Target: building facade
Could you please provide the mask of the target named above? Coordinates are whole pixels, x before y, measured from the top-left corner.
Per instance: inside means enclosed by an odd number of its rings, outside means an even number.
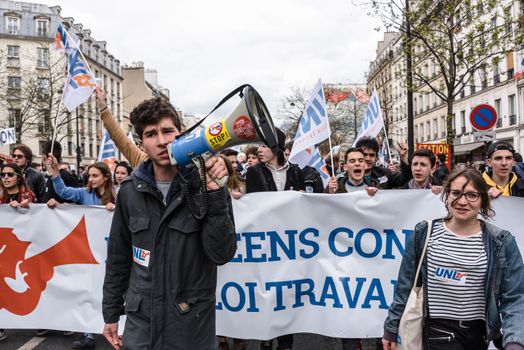
[[[490,60],[477,71],[455,99],[453,106],[453,125],[455,129],[454,151],[456,163],[475,162],[483,162],[486,142],[491,135],[483,135],[473,128],[469,120],[470,113],[478,104],[488,104],[494,107],[498,115],[498,122],[492,130],[493,140],[504,140],[512,143],[517,151],[524,152],[524,77],[515,80],[515,72],[524,71],[524,50],[506,54],[496,60]],[[389,106],[389,94],[385,91],[393,86],[393,119],[389,130],[392,141],[407,141],[407,111],[405,77],[405,56],[402,50],[402,37],[398,35],[394,41],[392,33],[385,33],[384,40],[378,43],[376,59],[371,63],[368,75],[368,90],[377,89],[381,102],[381,106]],[[422,84],[416,86],[413,95],[414,123],[414,143],[445,143],[447,132],[446,122],[447,106],[429,87]],[[421,72],[434,87],[444,83],[435,63],[430,57],[413,62],[413,69]],[[522,9],[519,1],[505,1],[503,4],[506,14],[516,18]],[[422,46],[413,45],[414,57],[425,57]],[[491,17],[491,24],[496,27],[501,25],[503,19],[500,15]],[[504,35],[514,36],[513,28],[509,24],[504,31]],[[386,74],[393,69],[393,74]]]
[[[17,134],[17,140],[30,146],[37,157],[41,154],[41,146],[44,141],[52,138],[54,119],[57,121],[57,140],[63,145],[63,158],[75,167],[78,149],[82,164],[94,162],[98,156],[102,131],[102,126],[96,106],[94,95],[74,112],[68,113],[61,103],[61,97],[66,76],[66,58],[64,54],[54,50],[53,43],[57,27],[61,22],[78,44],[92,71],[99,80],[102,88],[108,92],[108,106],[124,129],[128,123],[123,117],[122,84],[120,61],[107,51],[107,42],[93,39],[90,29],[85,29],[81,23],[76,23],[72,17],[62,18],[60,6],[47,7],[46,5],[0,0],[0,82],[0,128],[15,127]],[[1,146],[0,153],[10,153],[9,146]]]

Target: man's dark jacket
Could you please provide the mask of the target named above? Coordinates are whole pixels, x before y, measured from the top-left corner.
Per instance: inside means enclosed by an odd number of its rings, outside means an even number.
[[[73,201],[69,201],[64,199],[57,194],[54,187],[51,175],[46,179],[45,188],[45,194],[43,199],[43,203],[47,203],[50,199],[54,199],[60,203],[76,203]],[[80,187],[76,177],[67,171],[61,168],[60,172],[60,176],[64,182],[67,187],[71,187],[76,188]]]
[[[116,323],[125,310],[127,317],[123,340],[125,349],[210,349],[214,349],[215,339],[215,292],[217,280],[217,265],[225,264],[234,256],[236,249],[236,236],[230,199],[226,189],[208,192],[208,214],[201,220],[197,220],[192,213],[198,214],[203,200],[198,173],[192,165],[180,169],[172,183],[165,201],[154,180],[152,162],[148,160],[123,182],[119,191],[108,244],[108,254],[103,292],[103,315],[105,323]],[[188,187],[190,191],[189,206],[185,194]],[[143,266],[149,252],[149,266]]]
[[[388,169],[383,167],[373,166],[372,170],[370,175],[365,176],[365,178],[374,182],[376,182],[381,186],[378,188],[387,189],[399,188],[401,187],[412,178],[412,174],[410,166],[401,161],[399,171],[393,172]]]
[[[45,194],[46,186],[46,181],[42,173],[32,168],[29,165],[24,168],[24,177],[27,184],[29,188],[34,194],[37,199],[37,203],[43,203]]]
[[[450,172],[445,164],[440,164],[435,171],[433,175],[433,177],[439,182],[437,183],[443,184],[446,179],[450,173]]]
[[[272,175],[271,170],[267,167],[265,163],[259,163],[251,167],[249,167],[246,176],[246,193],[273,191],[278,191]],[[295,164],[290,163],[286,173],[286,182],[284,190],[293,190],[297,191],[301,190],[305,190],[304,180],[304,176],[301,169]]]

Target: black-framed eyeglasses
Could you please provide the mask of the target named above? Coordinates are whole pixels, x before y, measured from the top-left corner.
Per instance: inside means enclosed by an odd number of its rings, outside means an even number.
[[[26,157],[22,154],[12,154],[12,158],[19,159]]]
[[[15,176],[16,175],[18,174],[14,172],[2,172],[1,175],[2,178],[7,177],[11,178]]]
[[[451,190],[450,189],[449,196],[452,200],[458,200],[463,196],[465,197],[468,202],[475,202],[480,198],[481,194],[478,192],[463,192],[459,190]]]

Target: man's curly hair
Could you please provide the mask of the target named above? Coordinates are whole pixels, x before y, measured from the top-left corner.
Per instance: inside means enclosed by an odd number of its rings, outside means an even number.
[[[134,108],[130,114],[130,121],[134,128],[136,133],[141,140],[143,137],[143,132],[146,126],[157,124],[162,119],[169,116],[173,121],[176,128],[180,131],[182,130],[181,120],[178,114],[170,103],[159,97],[143,101],[139,105]]]

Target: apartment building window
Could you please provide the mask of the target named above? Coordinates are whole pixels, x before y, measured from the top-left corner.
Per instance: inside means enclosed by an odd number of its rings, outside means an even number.
[[[10,34],[19,34],[20,28],[20,18],[18,17],[11,16],[7,16],[6,21],[7,29],[7,33]]]
[[[111,96],[114,97],[114,89],[115,85],[114,83],[114,79],[111,79]]]
[[[486,88],[488,84],[487,83],[487,77],[486,68],[484,64],[481,68],[480,72],[481,78],[481,83],[482,89],[484,89]]]
[[[461,117],[461,133],[464,134],[465,134],[466,130],[466,122],[465,111],[461,111],[460,113]]]
[[[505,25],[505,30],[506,34],[510,34],[512,31],[512,21],[511,10],[511,6],[508,6],[508,7],[504,9]]]
[[[49,49],[47,48],[37,48],[37,68],[49,68]]]
[[[117,99],[120,99],[120,84],[121,83],[117,82]]]
[[[103,77],[103,86],[105,91],[108,91],[108,80],[107,75],[104,74]]]
[[[426,131],[425,138],[428,142],[431,138],[431,128],[430,121],[427,121],[426,124]]]
[[[93,155],[93,144],[89,144],[89,157],[91,157],[92,159]]]
[[[508,96],[508,102],[509,120],[509,124],[511,125],[515,125],[516,123],[516,119],[515,100],[515,94]]]
[[[38,94],[39,98],[44,99],[49,97],[50,93],[50,80],[47,78],[39,78],[38,81]]]
[[[418,143],[419,138],[418,129],[418,125],[415,125],[415,129],[414,133],[415,137],[415,143]]]
[[[437,139],[438,137],[438,120],[435,118],[433,121],[433,129],[434,133],[433,131],[434,136],[433,139]]]
[[[72,141],[68,141],[67,144],[67,148],[68,156],[72,156],[73,152],[73,145]]]
[[[416,112],[418,112],[417,105],[417,98],[414,98],[413,103],[414,101],[414,115],[415,115],[419,114]]]
[[[37,19],[36,22],[36,26],[37,36],[42,37],[47,37],[48,33],[48,27],[49,21],[46,19]]]
[[[8,96],[12,98],[20,98],[21,86],[21,77],[17,76],[9,76],[8,79]]]
[[[20,64],[20,47],[15,45],[8,45],[7,60],[7,65],[11,67],[18,67]]]
[[[502,126],[501,109],[501,99],[496,99],[495,102],[495,109],[497,113],[498,117],[496,125],[497,128],[499,128]]]
[[[500,83],[500,75],[499,68],[497,64],[495,64],[493,68],[493,74],[494,84],[496,84]]]
[[[88,118],[88,122],[87,120],[88,126],[88,133],[89,137],[92,137],[93,136],[93,132],[92,128],[93,124],[91,118]]]
[[[9,109],[8,112],[8,121],[9,127],[15,127],[17,123],[17,122],[20,118],[21,109]]]
[[[446,136],[446,130],[447,128],[445,116],[441,116],[441,126],[442,124],[441,136],[442,138]]]

